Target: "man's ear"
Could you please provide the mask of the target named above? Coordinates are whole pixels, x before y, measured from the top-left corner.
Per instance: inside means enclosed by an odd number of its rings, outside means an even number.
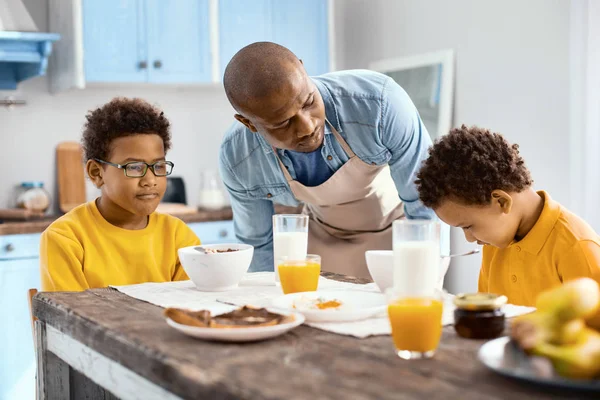
[[[249,119],[245,117],[240,114],[236,114],[235,113],[234,118],[243,124],[252,132],[256,133],[257,131],[256,127],[251,123]]]
[[[507,214],[510,212],[513,204],[513,200],[511,196],[506,192],[502,190],[494,190],[492,193],[492,198],[491,205],[499,208],[503,214]]]
[[[87,174],[90,179],[94,184],[96,188],[100,188],[104,185],[103,178],[104,169],[102,167],[99,163],[91,159],[86,162],[86,170]]]

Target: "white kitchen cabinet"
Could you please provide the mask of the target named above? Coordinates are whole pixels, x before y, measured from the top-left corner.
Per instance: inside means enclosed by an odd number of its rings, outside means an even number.
[[[0,236],[0,312],[0,317],[3,329],[0,329],[0,400],[33,400],[35,396],[35,376],[36,364],[27,293],[29,288],[40,288],[39,261],[38,253],[39,241],[39,234],[21,235]]]

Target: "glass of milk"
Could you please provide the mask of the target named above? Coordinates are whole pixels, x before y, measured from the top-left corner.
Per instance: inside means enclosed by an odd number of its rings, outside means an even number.
[[[273,238],[274,260],[275,282],[279,284],[279,277],[278,273],[277,262],[285,257],[289,260],[304,260],[307,256],[308,234],[308,227],[309,219],[308,215],[290,214],[273,215]]]
[[[439,276],[440,250],[440,236],[441,224],[435,220],[414,220],[402,219],[393,222],[393,249],[394,253],[393,268],[393,285],[396,292],[402,295],[416,298],[434,296]]]

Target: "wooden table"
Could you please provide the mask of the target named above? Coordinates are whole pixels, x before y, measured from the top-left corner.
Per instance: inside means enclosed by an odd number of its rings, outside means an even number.
[[[361,339],[334,334],[304,326],[272,340],[247,344],[224,344],[199,341],[180,334],[165,323],[161,308],[135,299],[111,289],[94,289],[79,293],[41,293],[35,296],[33,306],[37,319],[38,391],[40,399],[218,399],[474,399],[591,398],[595,394],[558,391],[514,381],[497,375],[483,367],[476,359],[476,353],[482,342],[458,338],[451,327],[445,328],[439,349],[433,360],[403,361],[394,354],[390,336],[380,336]]]

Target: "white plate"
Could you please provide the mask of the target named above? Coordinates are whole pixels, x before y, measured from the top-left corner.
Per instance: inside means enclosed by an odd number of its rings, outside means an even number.
[[[387,305],[384,295],[380,293],[355,290],[325,290],[321,291],[297,293],[285,295],[275,299],[271,304],[277,308],[297,311],[303,314],[308,322],[343,322],[364,320],[386,311]],[[343,304],[337,309],[318,309],[311,307],[310,302],[319,298],[324,301],[337,300]]]
[[[502,375],[536,384],[572,389],[600,392],[600,379],[588,380],[577,380],[560,377],[554,370],[549,360],[543,357],[528,356],[508,337],[502,337],[489,341],[482,345],[478,353],[479,360],[486,366],[492,370]]]
[[[179,331],[189,336],[205,340],[213,341],[234,342],[248,342],[264,340],[281,335],[291,330],[304,323],[305,319],[303,315],[297,312],[284,312],[280,310],[268,309],[269,311],[287,315],[294,314],[294,321],[287,323],[270,326],[260,327],[236,328],[207,328],[197,327],[180,324],[168,318],[166,320],[169,325]]]

